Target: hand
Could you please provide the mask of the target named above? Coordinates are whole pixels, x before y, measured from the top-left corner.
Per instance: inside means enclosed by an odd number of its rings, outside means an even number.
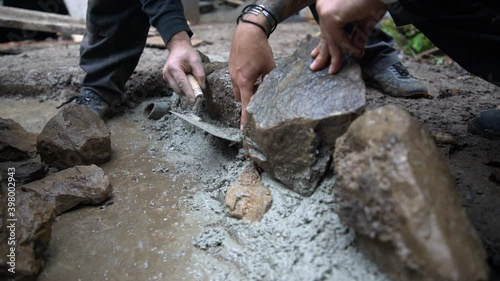
[[[387,5],[379,0],[318,0],[316,6],[320,20],[320,28],[330,55],[330,62],[329,73],[333,74],[338,72],[342,65],[343,59],[342,50],[356,57],[362,56],[365,44],[372,32],[373,28],[384,15],[387,10]],[[354,23],[356,27],[350,39],[345,32],[345,26],[349,23]],[[313,64],[315,67],[321,65],[324,56],[317,58],[318,62]]]
[[[193,74],[202,89],[205,89],[205,74],[200,56],[196,50],[192,47],[190,39],[187,33],[183,31],[176,34],[171,38],[167,45],[169,52],[165,64],[162,71],[163,77],[169,84],[176,93],[185,95],[191,102],[195,102],[195,94],[189,82],[186,74]]]
[[[267,37],[263,31],[256,26],[244,22],[240,22],[236,29],[233,39],[230,53],[229,64],[230,75],[233,87],[233,92],[236,99],[241,102],[242,108],[241,122],[240,129],[243,129],[247,121],[247,113],[246,108],[254,92],[254,85],[260,76],[265,76],[276,66],[274,60],[272,50],[267,40]],[[257,21],[257,19],[251,18],[252,21]]]
[[[319,43],[313,50],[311,53],[311,55],[314,59],[315,60],[311,63],[310,68],[313,71],[317,71],[321,70],[327,66],[330,62],[331,57],[329,51],[328,46],[326,42],[322,36],[321,35],[321,39]]]

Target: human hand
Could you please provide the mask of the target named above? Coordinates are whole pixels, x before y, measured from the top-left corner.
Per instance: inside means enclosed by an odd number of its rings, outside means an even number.
[[[236,99],[241,102],[242,107],[241,122],[240,129],[243,129],[247,121],[247,113],[246,108],[254,92],[254,85],[260,76],[265,76],[276,66],[274,60],[272,50],[268,42],[265,33],[258,27],[241,21],[234,34],[230,53],[229,66],[230,75],[233,87],[233,92]],[[257,17],[251,20],[258,21]]]
[[[195,102],[195,95],[193,89],[188,81],[187,74],[192,74],[202,89],[205,89],[205,74],[200,56],[196,50],[192,47],[190,39],[187,33],[183,31],[176,34],[171,38],[167,45],[169,52],[165,64],[162,71],[163,77],[169,84],[176,93],[185,95],[191,102]]]
[[[330,62],[329,73],[333,74],[338,72],[342,66],[343,58],[342,50],[358,58],[363,55],[365,44],[371,34],[374,27],[383,16],[387,10],[387,5],[379,0],[317,0],[316,6],[320,20],[320,28],[324,41],[322,47],[317,51],[318,55],[311,66],[313,70],[325,65],[324,61],[326,56],[325,51],[327,49],[330,56]],[[350,38],[346,35],[345,26],[349,23],[354,23],[356,26]]]

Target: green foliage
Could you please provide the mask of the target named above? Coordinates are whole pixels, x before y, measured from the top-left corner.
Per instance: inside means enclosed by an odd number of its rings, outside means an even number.
[[[415,27],[412,25],[408,25],[401,27],[397,27],[392,19],[386,19],[381,22],[381,26],[382,30],[391,35],[395,40],[400,49],[407,55],[414,57],[420,53],[424,52],[435,47],[428,38]]]

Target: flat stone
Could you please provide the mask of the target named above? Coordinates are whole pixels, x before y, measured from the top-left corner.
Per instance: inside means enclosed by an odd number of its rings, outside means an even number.
[[[36,155],[36,134],[27,132],[23,127],[11,119],[4,119],[0,118],[0,162],[13,161],[21,161],[29,159]]]
[[[94,113],[85,106],[74,104],[65,105],[62,110],[47,123],[42,132],[38,137],[37,146],[42,161],[52,166],[62,169],[73,167],[77,165],[103,164],[109,160],[111,155],[111,146],[110,131],[104,122]]]
[[[253,163],[248,164],[236,183],[229,188],[226,193],[226,206],[228,214],[233,217],[251,222],[256,222],[261,220],[267,211],[271,208],[272,202],[272,196],[270,190],[263,186],[260,176]]]
[[[22,187],[23,191],[32,192],[38,194],[54,208],[56,214],[58,215],[80,204],[97,204],[102,202],[108,198],[112,191],[112,187],[107,176],[105,175],[103,170],[95,165],[89,166],[78,166],[71,168],[52,174],[41,180],[27,184]]]
[[[18,162],[6,162],[0,163],[0,168],[4,178],[6,178],[10,167],[15,169],[15,175],[16,185],[20,185],[28,183],[37,180],[41,179],[47,175],[48,171],[47,166],[42,163],[38,158],[35,158],[24,161]]]
[[[53,209],[36,194],[21,192],[19,188],[16,194],[16,211],[14,216],[10,217],[6,207],[2,207],[0,213],[1,217],[0,224],[0,257],[0,280],[35,280],[37,275],[45,263],[43,259],[51,238],[52,230],[52,224],[55,217]],[[15,223],[15,255],[15,276],[8,271],[9,267],[7,263],[11,259],[6,256],[10,253],[10,249],[13,245],[8,244],[8,238],[11,233],[8,227],[11,223]],[[7,193],[0,195],[0,202],[3,206],[7,206]],[[7,218],[14,218],[18,221],[8,223]]]
[[[214,120],[220,121],[221,125],[236,128],[240,127],[241,106],[240,102],[236,101],[234,97],[232,85],[229,73],[228,66],[213,71],[210,75],[207,76],[207,88],[205,101],[209,117]],[[221,67],[216,65],[215,65],[215,67]]]
[[[253,97],[248,107],[248,121],[245,131],[246,138],[244,145],[249,155],[262,169],[294,191],[307,196],[313,193],[324,174],[331,159],[336,139],[344,133],[350,124],[364,109],[366,103],[365,94],[365,87],[359,66],[351,62],[345,65],[339,73],[333,76],[328,74],[327,69],[317,72],[313,72],[308,68],[312,60],[310,53],[320,40],[315,38],[299,48],[293,55],[283,60],[264,80]]]
[[[373,259],[393,280],[404,281],[408,280],[437,281],[445,280],[466,281],[487,280],[487,271],[485,252],[461,205],[461,200],[446,161],[432,139],[422,127],[418,121],[403,110],[389,105],[367,112],[352,124],[346,134],[337,140],[334,158],[334,163],[338,178],[335,187],[337,200],[339,201],[338,213],[342,221],[355,230],[361,245]]]

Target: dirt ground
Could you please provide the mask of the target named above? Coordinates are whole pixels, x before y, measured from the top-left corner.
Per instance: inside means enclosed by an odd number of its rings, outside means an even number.
[[[103,166],[114,187],[114,197],[103,206],[80,207],[60,216],[54,226],[46,264],[37,280],[133,280],[388,280],[358,248],[352,232],[341,224],[334,211],[335,205],[331,187],[335,178],[328,180],[310,197],[300,197],[264,175],[264,183],[272,190],[273,206],[261,222],[250,225],[225,216],[224,194],[247,162],[240,149],[198,131],[193,132],[171,115],[156,121],[146,120],[141,112],[148,102],[160,100],[176,101],[178,96],[163,96],[170,93],[168,87],[148,87],[153,84],[157,85],[166,54],[164,50],[146,49],[129,84],[129,93],[145,89],[163,97],[148,97],[135,108],[108,122],[112,134],[113,158]],[[368,109],[391,103],[403,107],[420,120],[431,133],[449,133],[455,141],[451,144],[440,144],[453,172],[468,215],[488,250],[492,272],[491,280],[496,280],[500,257],[500,185],[490,177],[494,167],[500,165],[500,142],[489,140],[467,133],[467,122],[481,111],[500,106],[500,89],[469,74],[454,63],[435,64],[433,60],[416,61],[404,58],[403,62],[415,76],[428,86],[433,99],[405,100],[388,97],[373,88],[367,91]],[[47,120],[58,112],[54,107],[67,97],[78,93],[82,72],[78,68],[78,45],[68,45],[50,49],[41,49],[14,56],[0,56],[0,117],[13,119],[32,132],[40,132]],[[227,61],[234,23],[194,26],[195,37],[208,42],[197,48],[215,61]],[[276,58],[291,54],[299,42],[319,31],[317,25],[306,23],[281,24],[270,40]]]

